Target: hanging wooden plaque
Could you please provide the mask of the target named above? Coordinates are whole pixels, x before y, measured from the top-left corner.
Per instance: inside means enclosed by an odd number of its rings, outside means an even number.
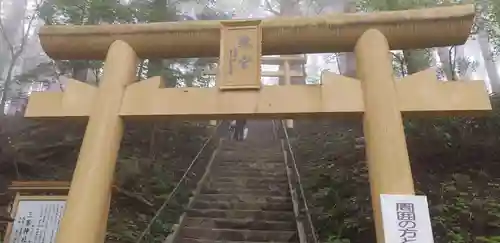
[[[222,90],[233,89],[260,89],[261,85],[261,46],[262,44],[260,20],[249,20],[247,21],[223,21],[221,29],[220,67],[217,83],[218,87]]]

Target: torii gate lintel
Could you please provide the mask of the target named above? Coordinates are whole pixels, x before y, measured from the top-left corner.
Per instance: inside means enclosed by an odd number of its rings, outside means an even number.
[[[360,118],[366,109],[363,100],[363,89],[359,80],[328,72],[323,72],[321,85],[264,86],[259,90],[245,90],[221,91],[217,88],[163,88],[161,77],[154,77],[129,85],[125,91],[119,115],[125,119],[134,119],[147,120],[160,118],[173,119],[232,119],[246,117],[257,119],[292,119],[310,116],[322,118]],[[438,80],[432,68],[400,79],[395,82],[397,92],[399,108],[405,117],[455,115],[479,115],[491,109],[489,101],[483,81],[469,81],[443,82]],[[36,92],[31,95],[25,116],[31,118],[88,117],[93,104],[91,101],[98,89],[91,85],[74,80],[69,80],[65,92]]]

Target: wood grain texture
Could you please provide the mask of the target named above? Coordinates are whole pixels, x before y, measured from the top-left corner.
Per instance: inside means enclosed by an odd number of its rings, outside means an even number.
[[[388,40],[391,49],[412,49],[463,44],[469,35],[474,17],[474,5],[459,5],[448,7],[440,7],[428,9],[366,13],[330,14],[313,17],[283,17],[266,19],[262,20],[262,55],[343,52],[352,52],[357,39],[368,29],[375,28],[381,31]],[[107,51],[111,43],[116,40],[122,40],[128,43],[136,52],[140,58],[176,58],[199,57],[215,57],[219,55],[220,45],[220,33],[221,21],[185,21],[179,22],[136,24],[98,25],[94,26],[43,26],[39,33],[42,46],[48,55],[55,59],[104,59]]]

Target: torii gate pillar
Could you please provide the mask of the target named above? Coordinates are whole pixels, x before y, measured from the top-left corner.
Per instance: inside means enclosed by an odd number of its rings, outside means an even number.
[[[124,129],[123,121],[119,114],[126,87],[136,79],[137,57],[133,49],[126,43],[122,41],[115,41],[110,47],[105,61],[103,77],[91,107],[88,123],[73,177],[64,214],[57,234],[56,243],[91,243],[104,242],[106,233],[112,185],[117,157]],[[92,200],[80,200],[83,198]]]
[[[386,37],[379,30],[371,29],[364,33],[358,41],[355,50],[357,61],[357,76],[362,82],[365,109],[363,121],[364,134],[366,141],[366,151],[372,199],[372,204],[376,229],[377,242],[384,243],[384,231],[382,221],[381,208],[379,194],[397,194],[410,195],[414,194],[414,187],[404,130],[395,82],[393,77],[392,58]]]

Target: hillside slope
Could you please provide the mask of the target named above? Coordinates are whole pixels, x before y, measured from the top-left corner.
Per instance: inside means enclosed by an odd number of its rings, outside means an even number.
[[[433,118],[406,120],[405,125],[408,146],[417,193],[428,197],[436,243],[500,242],[500,204],[498,200],[500,196],[500,107],[499,97],[492,97],[494,110],[488,117],[474,118]],[[294,145],[302,171],[306,178],[309,201],[314,206],[316,225],[324,241],[339,243],[344,242],[375,242],[368,177],[363,148],[359,146],[362,135],[361,121],[304,121],[297,121]]]
[[[134,242],[173,188],[213,130],[203,123],[164,122],[155,124],[141,123],[127,125],[117,164],[115,187],[108,224],[108,242]],[[15,180],[47,180],[70,181],[85,129],[85,123],[57,121],[34,122],[18,117],[8,117],[0,120],[0,173],[6,181]],[[153,225],[150,236],[143,242],[161,242],[173,223],[177,221],[183,205],[201,175],[217,141],[215,138],[204,151],[193,168],[186,183],[182,183],[181,191]]]

